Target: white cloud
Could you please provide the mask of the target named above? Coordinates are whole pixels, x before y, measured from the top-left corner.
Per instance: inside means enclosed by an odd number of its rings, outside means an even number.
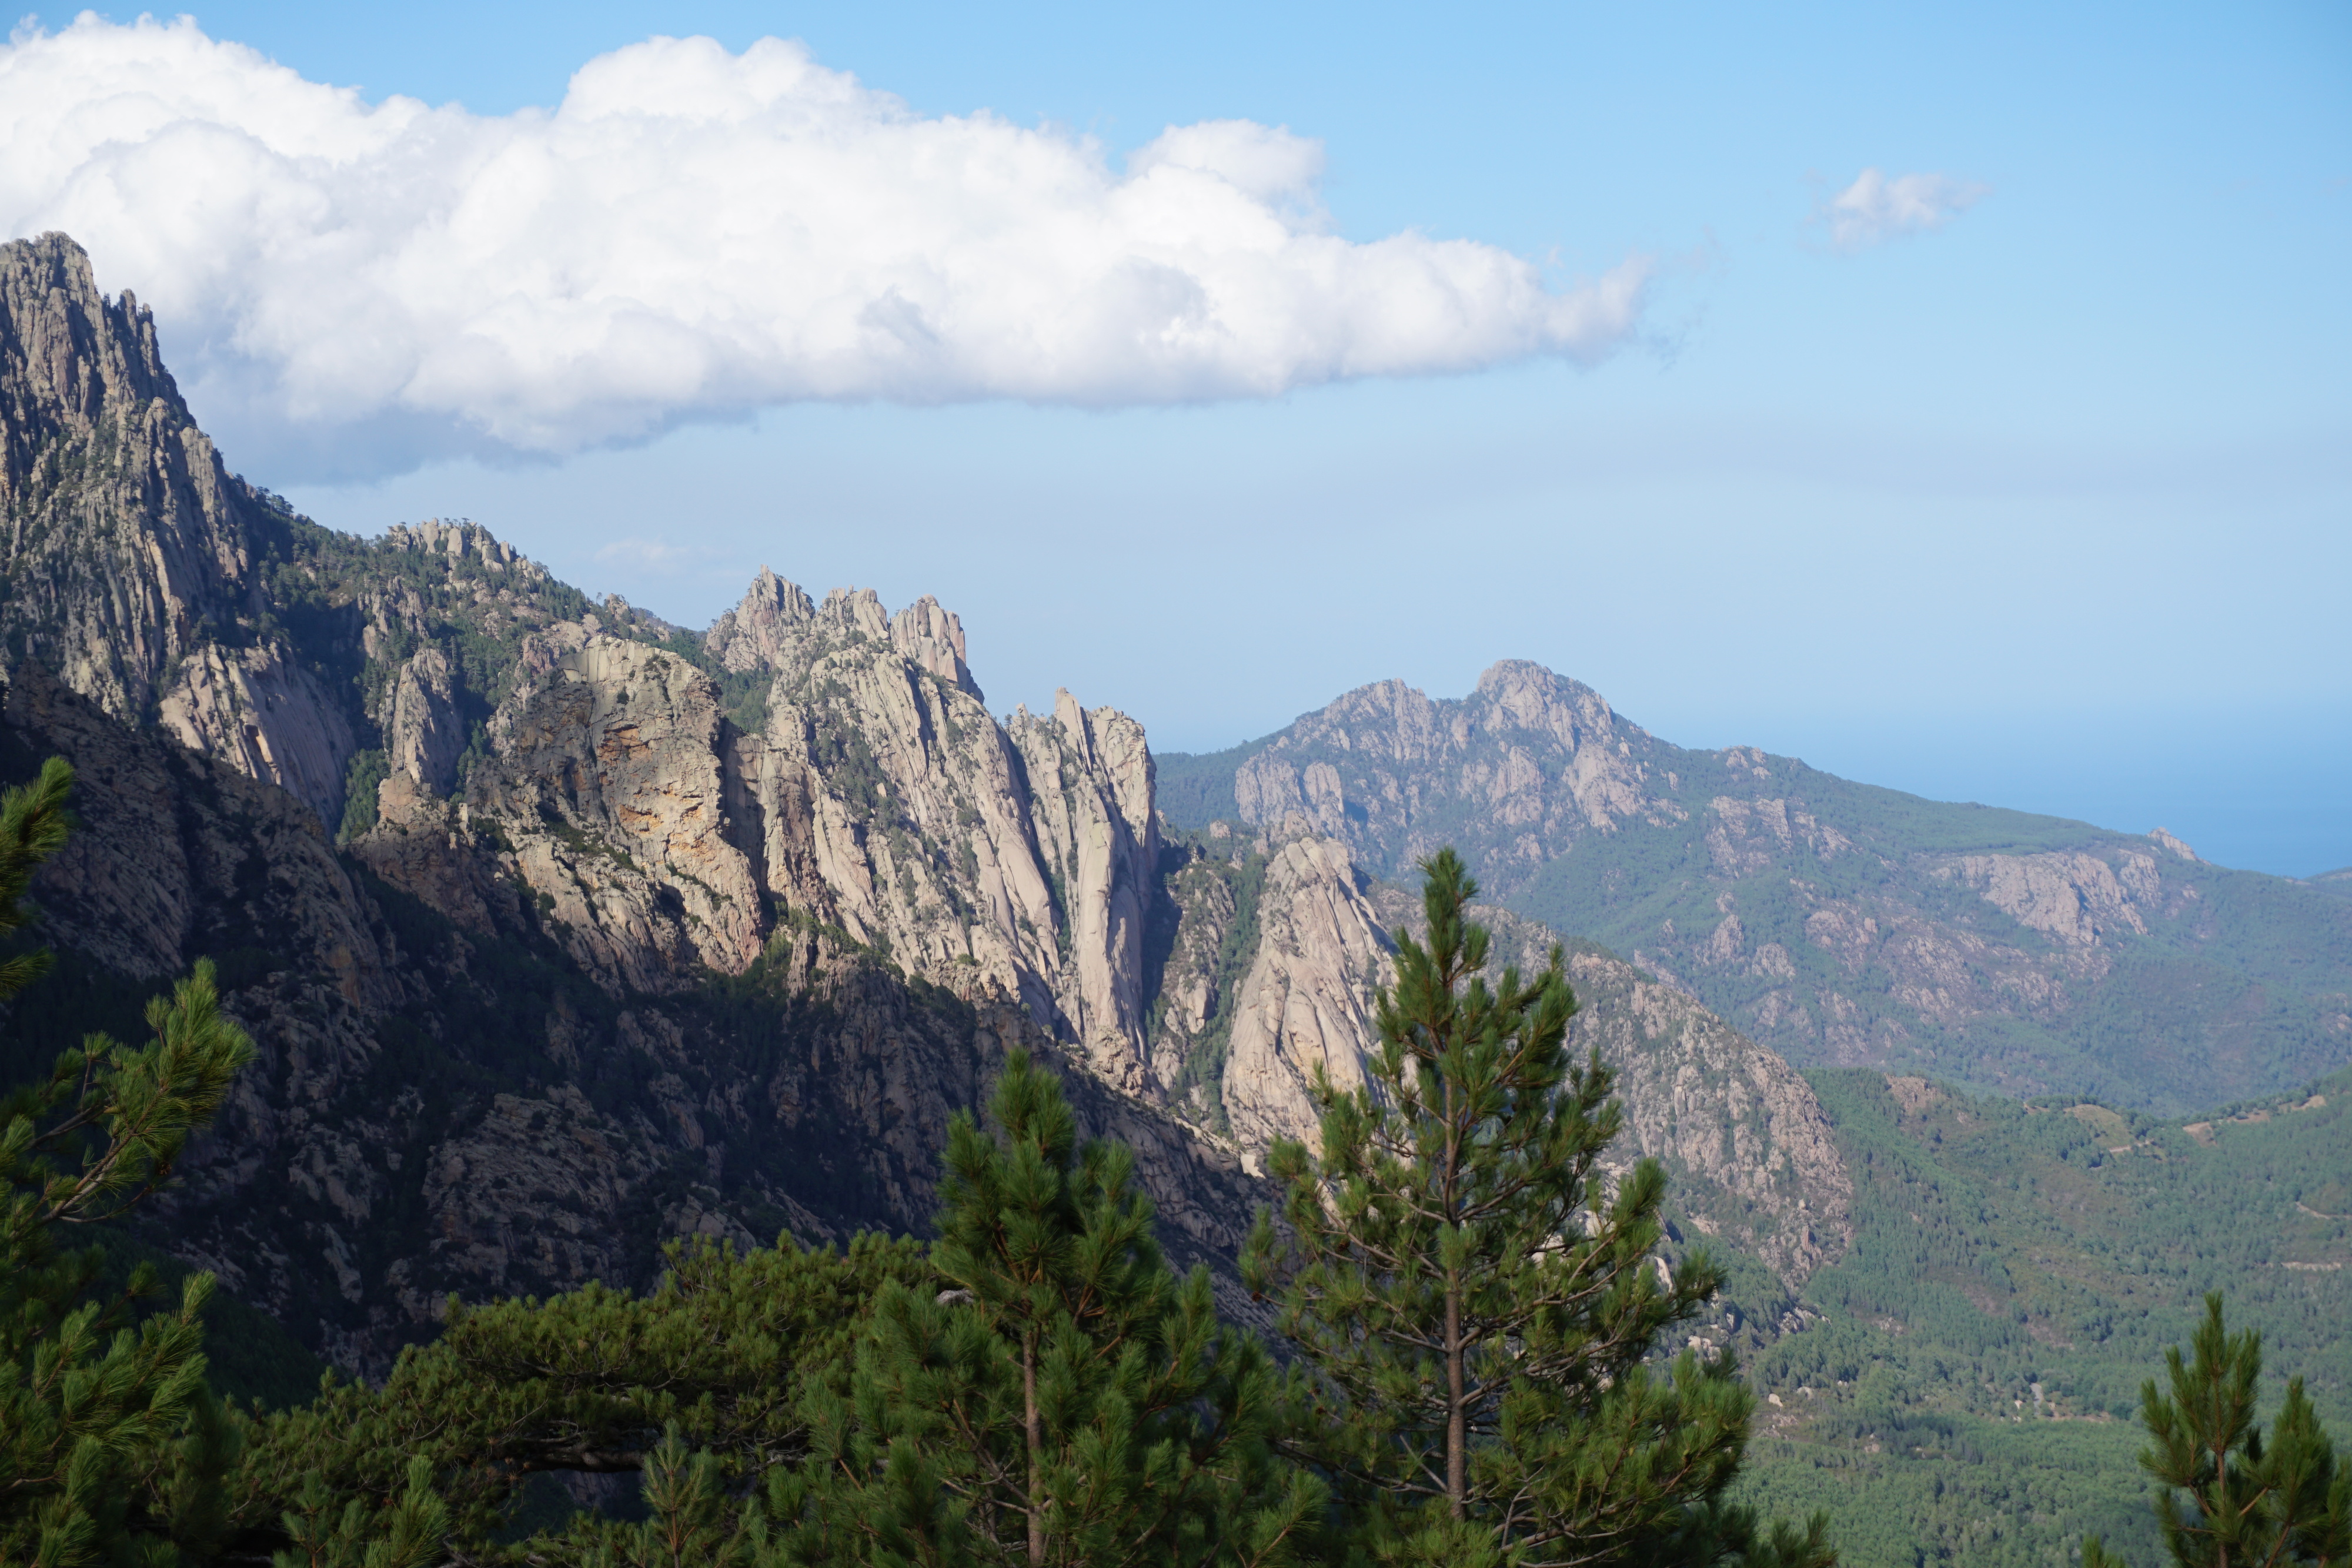
[[[558,108],[493,118],[322,86],[182,20],[115,26],[87,14],[58,34],[22,28],[0,53],[0,221],[10,237],[62,228],[89,247],[106,287],[131,287],[157,310],[173,354],[209,392],[325,449],[363,441],[419,455],[457,442],[548,454],[799,399],[1024,400],[1099,406],[1266,396],[1344,377],[1457,371],[1542,354],[1593,362],[1627,342],[1637,324],[1649,263],[1636,256],[1599,279],[1552,291],[1531,263],[1492,246],[1406,233],[1358,244],[1330,235],[1317,199],[1321,147],[1286,130],[1227,120],[1170,129],[1116,171],[1092,141],[982,114],[929,118],[772,38],[733,56],[710,40],[656,38],[589,61]]]
[[[1911,173],[1889,178],[1874,168],[1866,168],[1852,184],[1837,194],[1816,214],[1816,220],[1828,225],[1832,245],[1842,251],[1856,251],[1902,236],[1930,232],[1944,226],[1989,193],[1990,187],[1938,173]]]

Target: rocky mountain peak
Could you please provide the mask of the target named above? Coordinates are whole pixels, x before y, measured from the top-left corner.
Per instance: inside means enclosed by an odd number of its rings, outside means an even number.
[[[871,589],[836,588],[830,591],[815,614],[816,623],[855,637],[879,641],[887,639],[889,617],[877,592]]]
[[[739,605],[720,616],[705,637],[705,651],[726,669],[738,674],[781,668],[786,642],[793,631],[813,622],[816,609],[806,592],[764,566]]]
[[[152,315],[127,290],[111,301],[100,294],[89,256],[67,235],[54,232],[0,246],[0,383],[6,387],[6,446],[0,459],[0,503],[11,499],[27,477],[30,457],[45,435],[62,428],[89,432],[111,410],[137,408],[161,401],[184,418],[184,405],[161,356]]]
[[[927,593],[891,620],[890,636],[893,646],[929,674],[959,686],[976,697],[982,697],[982,690],[973,679],[966,661],[966,639],[959,618],[940,606],[935,598]]]
[[[1528,660],[1499,661],[1482,674],[1467,704],[1477,726],[1491,732],[1532,731],[1572,750],[1592,744],[1630,752],[1635,743],[1648,741],[1647,734],[1620,719],[1606,699],[1592,688]]]
[[[1297,722],[1236,767],[1231,794],[1243,821],[1266,826],[1297,811],[1387,874],[1397,875],[1444,842],[1462,847],[1484,883],[1502,894],[1525,882],[1580,834],[1612,831],[1627,820],[1679,819],[1669,772],[1655,764],[1661,747],[1646,732],[1622,720],[1596,691],[1528,661],[1503,661],[1488,669],[1468,697],[1437,700],[1396,680],[1361,687]]]
[[[728,672],[745,674],[765,673],[785,678],[786,686],[797,685],[828,653],[862,643],[882,643],[923,671],[979,698],[982,695],[968,666],[966,639],[960,619],[928,593],[893,616],[872,589],[835,588],[818,604],[798,587],[763,567],[740,603],[719,617],[703,641],[705,654]]]
[[[31,655],[119,721],[160,724],[187,744],[289,789],[331,821],[341,807],[346,764],[357,746],[347,714],[272,624],[261,579],[287,523],[258,492],[229,475],[209,440],[195,427],[160,356],[152,318],[128,294],[111,302],[99,293],[88,256],[68,237],[55,234],[0,246],[0,411],[5,413],[0,475],[5,555],[0,631],[11,660]]]
[[[417,524],[394,524],[383,536],[387,546],[403,550],[419,550],[459,560],[472,555],[488,570],[496,573],[512,569],[544,576],[544,569],[520,556],[513,547],[496,538],[488,529],[467,519],[428,518]]]
[[[1213,755],[1162,758],[1174,826],[1196,831],[1230,813],[1263,829],[1297,812],[1348,845],[1373,876],[1409,881],[1416,859],[1446,843],[1462,852],[1488,897],[1559,929],[1600,939],[1791,1060],[1809,1066],[1881,1067],[1971,1079],[1975,1087],[2004,1093],[2080,1092],[2123,1105],[2178,1109],[2297,1083],[2340,1064],[2351,1030],[2352,928],[2326,882],[2297,883],[2212,866],[2166,829],[2137,835],[1977,805],[1944,804],[1853,783],[1750,745],[1699,751],[1669,745],[1622,718],[1592,689],[1525,661],[1502,661],[1463,699],[1433,699],[1393,680],[1357,689],[1271,737]],[[2242,928],[2231,909],[2263,910]],[[2297,932],[2291,946],[2255,932]]]

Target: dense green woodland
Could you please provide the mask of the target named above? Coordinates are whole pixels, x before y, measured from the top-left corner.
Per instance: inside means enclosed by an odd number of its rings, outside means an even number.
[[[1828,1509],[1846,1563],[2050,1563],[2093,1529],[2150,1562],[2158,1542],[2137,1467],[2139,1390],[2168,1348],[2190,1337],[2205,1291],[2227,1291],[2232,1321],[2262,1330],[2275,1397],[2287,1375],[2302,1376],[2325,1419],[2341,1432],[2352,1418],[2352,1071],[2336,1074],[2306,1092],[2186,1121],[2158,1122],[2087,1105],[1977,1098],[1870,1072],[1815,1071],[1812,1080],[1856,1177],[1856,1242],[1844,1260],[1808,1281],[1805,1302],[1822,1317],[1753,1356],[1749,1374],[1770,1398],[1746,1480],[1747,1495],[1780,1512]]]

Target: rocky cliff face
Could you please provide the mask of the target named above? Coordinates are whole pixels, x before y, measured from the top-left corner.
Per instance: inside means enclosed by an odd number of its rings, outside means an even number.
[[[428,797],[403,776],[387,786],[384,821],[344,854],[299,801],[158,734],[128,731],[33,664],[7,688],[0,754],[11,779],[59,753],[77,766],[82,829],[35,890],[66,967],[9,1030],[8,1071],[30,1071],[71,1031],[26,1025],[82,1017],[108,995],[134,1004],[201,956],[219,958],[227,1007],[253,1033],[262,1055],[158,1216],[158,1239],[348,1367],[375,1368],[433,1321],[448,1291],[477,1298],[647,1278],[661,1237],[695,1232],[764,1240],[784,1227],[805,1239],[840,1239],[856,1228],[919,1228],[929,1216],[947,1115],[976,1102],[1005,1046],[1020,1042],[1057,1061],[1055,1043],[1019,1004],[976,985],[963,996],[905,977],[872,954],[807,925],[774,934],[729,980],[685,983],[664,942],[724,944],[728,928],[662,898],[729,861],[691,826],[698,810],[682,786],[636,793],[611,711],[575,762],[579,789],[548,795],[546,827],[526,841],[490,825],[519,821]],[[1130,1141],[1180,1258],[1230,1257],[1258,1197],[1236,1158],[1151,1107],[1113,1092],[1071,1060],[1071,1090],[1089,1130]],[[621,644],[616,662],[641,736],[655,732],[665,656]],[[647,749],[692,733],[692,702],[670,709]],[[592,683],[583,678],[523,706],[538,716]],[[588,845],[635,843],[636,871]],[[512,768],[481,790],[486,809],[506,800]],[[541,883],[577,873],[565,901],[541,897]]]
[[[1417,932],[1423,921],[1417,894],[1365,875],[1348,847],[1295,811],[1263,835],[1202,834],[1184,844],[1172,874],[1153,1066],[1180,1109],[1222,1125],[1254,1168],[1277,1137],[1315,1142],[1319,1118],[1311,1092],[1318,1071],[1343,1091],[1361,1086],[1376,1037],[1376,991],[1394,979],[1392,932]],[[1607,1164],[1621,1174],[1643,1155],[1660,1159],[1673,1178],[1675,1201],[1696,1228],[1763,1261],[1790,1290],[1843,1252],[1851,1237],[1852,1182],[1812,1090],[1780,1057],[1741,1036],[1696,1002],[1588,943],[1570,955],[1569,974],[1581,1003],[1570,1047],[1599,1050],[1618,1075],[1629,1131]],[[1549,929],[1497,906],[1481,906],[1477,916],[1497,933],[1496,962],[1539,967],[1557,938]]]
[[[1365,1082],[1364,1057],[1376,1042],[1375,991],[1393,978],[1391,942],[1360,888],[1351,855],[1340,841],[1313,833],[1304,818],[1294,812],[1270,835],[1256,915],[1260,940],[1231,1004],[1231,1029],[1221,1083],[1224,1108],[1237,1140],[1255,1160],[1278,1137],[1315,1142],[1319,1117],[1311,1096],[1318,1069],[1336,1086],[1349,1091]]]
[[[2285,1089],[2352,1060],[2352,910],[2318,887],[2210,865],[2161,830],[2145,838],[1977,806],[1948,806],[1853,783],[1748,747],[1705,753],[1670,746],[1622,718],[1591,690],[1526,663],[1504,662],[1462,700],[1434,700],[1392,681],[1358,690],[1265,740],[1213,758],[1162,758],[1191,829],[1226,817],[1248,830],[1303,814],[1376,875],[1407,881],[1414,860],[1444,842],[1463,851],[1491,897],[1528,916],[1609,945],[1799,1063],[1923,1072],[2018,1094],[2066,1091],[2121,1104],[2169,1110]]]
[[[88,256],[60,235],[0,245],[0,510],[7,531],[0,632],[12,658],[33,655],[120,721],[156,721],[188,745],[289,789],[325,818],[339,814],[353,737],[337,705],[284,635],[268,628],[262,570],[276,531],[272,518],[194,425],[159,353],[152,318],[129,293],[110,301],[98,294]]]
[[[1250,1171],[1275,1137],[1313,1135],[1312,1075],[1358,1082],[1391,949],[1346,779],[1321,758],[1251,773],[1260,827],[1170,836],[1156,808],[1155,759],[1133,718],[1059,693],[1051,713],[990,714],[958,618],[929,597],[891,614],[869,591],[812,596],[764,569],[739,606],[699,638],[617,599],[593,605],[473,523],[432,520],[362,541],[317,528],[226,472],[177,400],[136,305],[100,299],[79,252],[52,237],[0,255],[0,370],[10,563],[0,622],[17,657],[0,733],[8,778],[57,751],[76,763],[85,829],[38,889],[72,980],[16,1011],[9,1071],[209,954],[263,1056],[164,1212],[165,1240],[348,1366],[378,1367],[445,1300],[644,1278],[663,1236],[819,1237],[923,1223],[945,1124],[1015,1042],[1059,1062],[1089,1128],[1130,1142],[1180,1257],[1229,1258],[1263,1195]],[[1837,1246],[1836,1175],[1806,1141],[1802,1083],[1685,997],[1594,968],[1596,1036],[1638,1089],[1633,1137],[1695,1187],[1689,1203],[1793,1280]],[[1397,769],[1445,758],[1465,825],[1494,820],[1517,837],[1675,819],[1640,737],[1590,695],[1525,669],[1493,682],[1492,704],[1533,737],[1509,756],[1402,687],[1371,700]],[[1379,831],[1419,845],[1433,822],[1402,783]],[[1564,783],[1528,782],[1542,744],[1591,754]],[[2011,888],[2004,871],[1955,864],[1955,886]],[[2055,909],[2039,870],[2014,896]]]
[[[1616,1074],[1630,1135],[1613,1154],[1610,1167],[1622,1175],[1638,1155],[1659,1159],[1673,1177],[1673,1198],[1695,1229],[1764,1261],[1790,1289],[1843,1253],[1853,1238],[1853,1184],[1822,1105],[1805,1081],[1781,1056],[1748,1040],[1689,997],[1590,943],[1565,943],[1565,968],[1580,1004],[1569,1038],[1572,1051],[1597,1051]],[[1495,934],[1493,965],[1539,970],[1560,938],[1549,928],[1499,906],[1480,905],[1475,916]],[[1370,900],[1392,929],[1420,934],[1426,925],[1415,895],[1391,884],[1378,884]]]

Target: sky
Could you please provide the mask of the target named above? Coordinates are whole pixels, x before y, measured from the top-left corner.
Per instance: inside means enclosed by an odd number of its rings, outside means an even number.
[[[173,22],[34,11],[0,54],[0,220],[10,237],[61,227],[90,247],[100,284],[149,303],[184,391],[233,466],[328,525],[364,535],[428,516],[473,517],[581,587],[705,626],[764,564],[811,589],[873,587],[894,607],[929,591],[961,614],[992,706],[1049,704],[1057,686],[1137,715],[1162,751],[1221,748],[1388,676],[1457,696],[1496,658],[1534,658],[1596,687],[1631,719],[1684,746],[1755,744],[1871,783],[2179,834],[2211,860],[2298,876],[2352,863],[2352,27],[2344,5],[1706,6],[440,5],[393,8],[220,5]]]

